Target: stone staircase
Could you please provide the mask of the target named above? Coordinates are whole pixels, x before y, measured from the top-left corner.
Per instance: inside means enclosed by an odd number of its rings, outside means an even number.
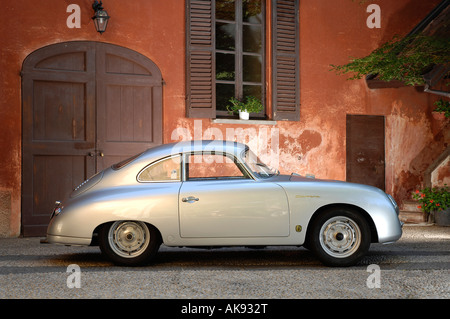
[[[403,202],[403,208],[400,212],[399,217],[400,220],[406,224],[420,224],[427,223],[427,219],[425,213],[421,211],[422,210],[418,208],[419,204],[417,201],[413,200],[407,200]]]

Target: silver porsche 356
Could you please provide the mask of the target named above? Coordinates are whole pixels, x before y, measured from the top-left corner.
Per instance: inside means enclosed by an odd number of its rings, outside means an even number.
[[[319,260],[330,266],[350,266],[358,262],[367,252],[371,243],[389,243],[398,240],[402,234],[402,227],[398,217],[398,207],[393,198],[377,188],[353,183],[308,178],[297,175],[281,175],[261,162],[248,146],[236,142],[218,141],[189,141],[158,146],[112,166],[87,180],[75,189],[65,201],[58,202],[52,214],[47,233],[47,242],[68,245],[99,245],[102,252],[116,264],[133,266],[147,264],[154,258],[161,244],[168,246],[202,247],[207,246],[261,246],[282,245],[303,246],[313,251]]]

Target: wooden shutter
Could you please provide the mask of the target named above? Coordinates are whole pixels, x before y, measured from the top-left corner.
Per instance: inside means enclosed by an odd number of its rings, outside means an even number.
[[[186,64],[187,68],[186,72],[187,84],[187,117],[196,118],[215,118],[215,85],[214,81],[215,75],[215,60],[213,52],[214,44],[214,23],[213,19],[214,13],[214,1],[208,0],[186,0],[187,10],[187,28],[187,59]]]
[[[300,117],[299,69],[299,35],[298,20],[299,0],[272,0],[272,9],[273,61],[272,100],[274,120],[285,120],[298,121]]]

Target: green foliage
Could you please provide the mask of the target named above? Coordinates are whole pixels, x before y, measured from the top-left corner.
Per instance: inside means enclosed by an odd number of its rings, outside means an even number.
[[[450,60],[450,39],[419,35],[402,38],[397,36],[374,51],[368,56],[361,58],[351,58],[350,63],[343,65],[331,65],[336,74],[355,73],[350,79],[359,79],[369,74],[377,74],[380,79],[386,81],[397,80],[402,81],[408,85],[422,85],[424,82],[422,75],[428,71],[435,65],[448,63]]]
[[[234,71],[230,72],[226,71],[221,71],[216,74],[216,80],[223,80],[234,79],[235,77],[235,73]]]
[[[424,212],[429,213],[432,211],[436,211],[445,210],[450,207],[450,194],[449,189],[446,185],[441,188],[432,188],[428,187],[421,190],[416,190],[413,194],[413,198],[419,201],[421,205],[417,207],[423,210]]]
[[[446,118],[449,118],[450,116],[450,103],[449,101],[445,101],[442,99],[441,99],[437,101],[433,104],[437,107],[433,110],[436,112],[440,112],[444,113]]]
[[[260,112],[263,108],[263,106],[260,100],[253,96],[247,96],[245,102],[244,102],[233,97],[228,101],[232,104],[226,106],[229,113],[231,114],[235,113],[239,111],[246,111],[250,113],[256,113]]]

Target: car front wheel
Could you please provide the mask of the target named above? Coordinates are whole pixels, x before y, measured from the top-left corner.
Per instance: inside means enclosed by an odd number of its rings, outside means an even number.
[[[104,225],[99,232],[99,245],[102,252],[105,255],[116,264],[127,266],[141,266],[147,264],[153,259],[157,252],[161,242],[157,231],[152,227],[142,222],[136,221],[118,221]]]
[[[310,248],[325,265],[341,267],[351,266],[357,263],[367,252],[370,246],[371,239],[370,228],[369,224],[363,216],[352,210],[344,209],[332,209],[322,213],[312,221],[312,225],[308,233],[307,243]]]

